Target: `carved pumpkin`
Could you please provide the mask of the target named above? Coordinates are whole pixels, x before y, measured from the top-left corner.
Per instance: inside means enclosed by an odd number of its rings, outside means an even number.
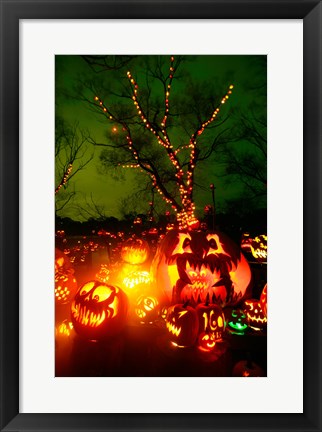
[[[266,376],[263,369],[258,365],[252,361],[250,360],[241,360],[234,366],[232,374],[233,377],[262,377]]]
[[[227,326],[228,329],[230,333],[239,335],[243,335],[248,327],[246,314],[240,309],[233,309],[229,312],[230,311],[225,311]]]
[[[148,243],[144,240],[136,238],[130,238],[122,245],[121,252],[121,258],[127,263],[134,265],[140,264],[144,263],[147,259],[149,255],[149,248]]]
[[[265,316],[267,317],[267,283],[264,287],[260,296],[260,301],[261,307],[263,311]]]
[[[157,286],[160,291],[164,290],[167,297],[172,303],[189,301],[192,305],[205,302],[208,294],[211,303],[216,303],[222,306],[237,304],[244,296],[251,280],[251,272],[248,263],[236,245],[222,233],[210,233],[199,231],[184,232],[184,231],[173,230],[168,233],[160,244],[152,264],[152,271]]]
[[[182,347],[188,347],[193,345],[197,339],[199,327],[198,316],[196,310],[191,307],[184,304],[178,304],[169,307],[166,320],[166,327],[169,333],[170,339],[175,346]]]
[[[56,338],[68,338],[73,335],[73,324],[67,319],[66,319],[58,325],[56,326],[55,330]]]
[[[259,301],[254,299],[249,299],[244,302],[244,311],[247,317],[247,320],[250,327],[256,330],[258,330],[263,329],[266,325],[267,323],[267,319],[261,307],[261,305]]]
[[[137,300],[135,308],[135,313],[137,317],[141,323],[152,323],[158,318],[159,312],[159,303],[156,297],[149,295],[148,296],[142,295]]]
[[[200,304],[196,307],[196,311],[198,316],[199,322],[199,331],[201,332],[199,338],[199,347],[209,350],[214,348],[216,343],[222,340],[222,338],[225,328],[225,318],[221,307],[215,304],[208,304],[207,302],[204,304]]]
[[[97,272],[95,276],[96,280],[105,283],[107,283],[110,278],[110,271],[107,264],[101,264],[99,271]]]
[[[55,274],[55,304],[65,304],[71,301],[75,294],[77,290],[77,283],[72,270],[67,273],[62,273],[58,270]]]
[[[126,296],[120,288],[105,284],[99,281],[91,281],[86,283],[79,289],[71,306],[71,312],[72,320],[75,330],[79,335],[92,340],[107,338],[116,334],[122,329],[126,322],[127,312],[127,300]]]
[[[72,269],[72,265],[70,260],[68,256],[63,252],[60,250],[56,248],[55,249],[55,273],[58,272],[64,273],[68,272]]]
[[[246,251],[251,253],[253,257],[257,262],[262,263],[267,261],[267,235],[261,234],[263,235],[256,236],[255,238],[251,238],[248,233],[244,234],[241,243],[241,248]]]
[[[216,344],[217,341],[213,332],[204,331],[200,333],[198,339],[198,347],[201,351],[205,351],[206,352],[211,351],[215,348]]]
[[[125,291],[137,290],[138,288],[147,287],[150,282],[150,276],[149,272],[145,271],[134,271],[129,274],[123,279],[123,283],[122,284],[124,288]]]

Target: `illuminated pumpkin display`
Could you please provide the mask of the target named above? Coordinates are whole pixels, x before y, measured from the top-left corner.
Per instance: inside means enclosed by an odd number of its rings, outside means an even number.
[[[260,304],[264,314],[267,318],[267,283],[264,287],[260,296]]]
[[[166,320],[166,327],[168,331],[170,338],[171,342],[176,346],[181,347],[190,347],[195,343],[198,336],[199,326],[198,316],[196,310],[190,306],[188,306],[185,304],[177,304],[169,307]]]
[[[159,303],[156,297],[152,296],[148,296],[142,295],[137,300],[135,308],[135,314],[141,323],[152,323],[158,318],[159,312]]]
[[[62,273],[58,270],[55,274],[55,304],[65,304],[69,302],[74,296],[77,290],[77,283],[72,270],[67,273]]]
[[[255,260],[260,263],[268,261],[267,260],[267,235],[262,234],[253,238],[250,237],[249,234],[244,234],[241,243],[241,248],[246,251],[250,252]]]
[[[221,307],[215,304],[208,304],[207,302],[204,304],[200,304],[196,307],[196,311],[198,316],[199,322],[199,331],[201,332],[199,338],[199,347],[204,350],[210,350],[214,348],[216,343],[222,340],[222,338],[225,328],[225,318]]]
[[[249,299],[244,302],[244,311],[247,317],[247,320],[250,327],[256,330],[258,330],[262,329],[266,326],[267,322],[267,319],[261,307],[261,305],[259,301],[254,299]]]
[[[243,335],[248,327],[246,314],[245,314],[243,310],[239,309],[233,309],[229,312],[230,311],[225,312],[226,317],[227,327],[230,333],[239,335]]]
[[[229,238],[220,233],[210,233],[199,231],[186,232],[175,230],[170,230],[161,243],[158,249],[152,264],[152,272],[157,286],[160,292],[164,291],[169,301],[175,303],[189,301],[192,305],[205,302],[208,294],[211,303],[216,303],[221,306],[237,304],[244,296],[251,280],[251,271],[247,261],[238,248]]]
[[[250,360],[241,360],[234,366],[232,374],[233,377],[262,377],[266,376],[263,369],[258,365],[254,362]]]
[[[80,288],[77,293],[71,307],[71,312],[72,320],[75,330],[79,335],[92,340],[107,338],[116,334],[122,329],[126,322],[127,314],[127,300],[126,296],[121,289],[98,281],[89,281]]]
[[[130,238],[124,243],[121,249],[121,257],[124,262],[128,263],[133,265],[142,264],[146,261],[149,255],[149,248],[148,243],[144,240],[136,238]]]

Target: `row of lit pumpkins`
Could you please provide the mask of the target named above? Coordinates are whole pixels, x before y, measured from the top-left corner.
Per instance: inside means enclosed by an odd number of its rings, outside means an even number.
[[[227,237],[221,233],[212,233],[201,231],[182,232],[172,229],[161,242],[153,259],[151,268],[152,284],[159,299],[167,300],[171,303],[182,303],[188,300],[192,304],[205,303],[207,296],[214,302],[223,307],[236,305],[244,298],[251,281],[251,271],[247,261],[237,246]],[[135,267],[147,261],[149,252],[147,242],[141,239],[136,238],[125,241],[121,251],[121,256],[124,262]],[[56,277],[61,278],[67,275],[58,271]],[[72,273],[70,269],[68,277],[72,279]],[[61,297],[64,293],[63,291],[57,298]]]
[[[188,347],[194,345],[198,339],[198,345],[205,350],[211,350],[217,342],[221,341],[227,322],[230,332],[240,334],[244,333],[248,325],[256,329],[262,329],[267,324],[266,309],[266,300],[267,290],[266,285],[259,300],[245,300],[243,310],[228,309],[225,316],[221,307],[216,304],[209,303],[208,297],[206,303],[201,303],[194,308],[187,303],[173,305],[161,308],[156,296],[144,295],[139,296],[130,312],[130,316],[145,324],[154,323],[159,317],[164,318],[170,341],[175,345],[181,347]],[[107,339],[116,335],[122,330],[128,320],[128,298],[122,289],[99,281],[95,280],[86,283],[78,290],[71,304],[71,319],[75,330],[81,337],[91,340]]]

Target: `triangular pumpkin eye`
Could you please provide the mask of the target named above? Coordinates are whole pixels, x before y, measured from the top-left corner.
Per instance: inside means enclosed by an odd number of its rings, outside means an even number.
[[[190,245],[191,242],[189,238],[186,238],[183,243],[183,249],[185,249],[191,246]]]
[[[186,310],[184,311],[180,311],[179,314],[179,318],[180,318],[185,315],[188,311]]]
[[[213,249],[218,249],[218,246],[216,240],[213,238],[211,238],[208,242],[210,248]]]

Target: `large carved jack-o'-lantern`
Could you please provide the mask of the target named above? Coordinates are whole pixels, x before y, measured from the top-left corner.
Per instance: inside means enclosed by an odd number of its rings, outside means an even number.
[[[79,335],[92,340],[107,338],[116,334],[122,329],[126,322],[127,312],[127,299],[125,294],[119,288],[97,281],[89,281],[79,289],[71,306],[71,312],[72,322],[76,331]]]
[[[173,303],[189,301],[192,305],[205,302],[208,295],[211,303],[216,303],[223,307],[227,305],[236,305],[244,296],[251,280],[251,272],[248,263],[236,245],[222,233],[208,233],[200,231],[182,232],[173,229],[166,236],[161,243],[152,264],[152,273],[160,293],[163,289],[168,299]]]

